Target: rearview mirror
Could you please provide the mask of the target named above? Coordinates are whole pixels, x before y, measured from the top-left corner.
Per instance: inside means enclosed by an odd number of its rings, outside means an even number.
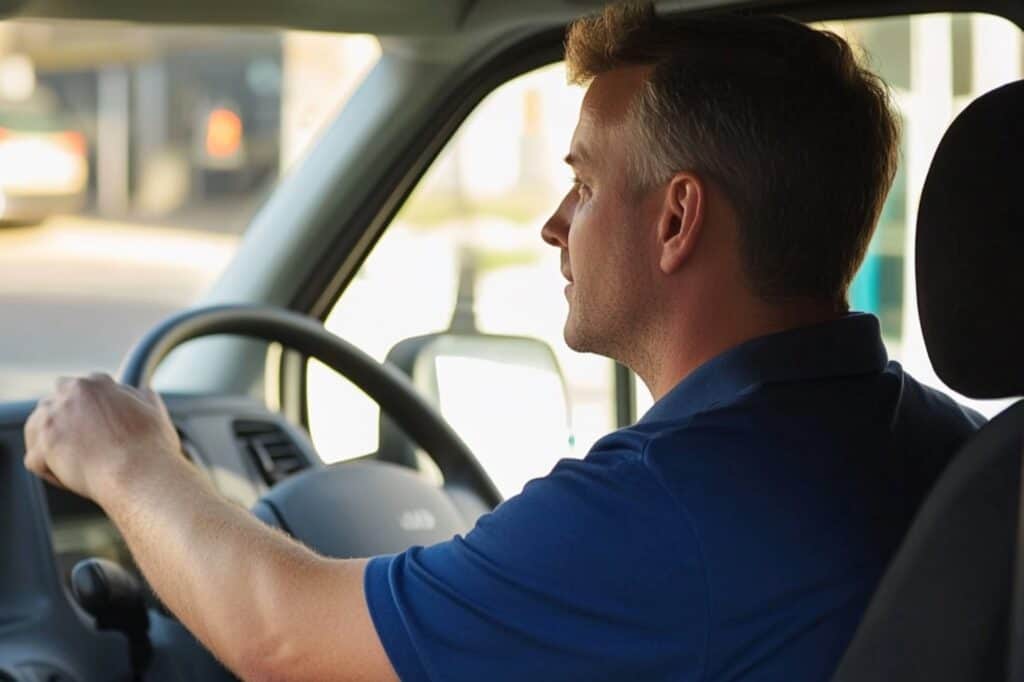
[[[526,337],[445,332],[407,339],[396,345],[386,359],[403,370],[467,443],[504,496],[516,494],[527,480],[545,474],[557,460],[571,454],[572,444],[569,401],[562,373],[552,349],[542,341]],[[379,457],[422,469],[423,456],[391,420],[382,414]]]

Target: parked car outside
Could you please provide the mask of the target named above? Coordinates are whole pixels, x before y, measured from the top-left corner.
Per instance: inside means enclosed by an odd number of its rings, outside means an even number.
[[[0,100],[0,223],[36,223],[55,213],[65,213],[77,211],[85,201],[89,174],[86,137],[63,116],[45,90],[38,90],[32,97],[24,101]]]

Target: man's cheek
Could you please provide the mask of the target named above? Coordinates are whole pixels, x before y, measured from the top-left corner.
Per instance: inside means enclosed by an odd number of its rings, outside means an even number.
[[[577,255],[585,251],[586,242],[588,237],[589,226],[587,221],[581,219],[581,216],[577,216],[573,221],[570,228],[567,241],[570,260],[574,265],[577,261]]]

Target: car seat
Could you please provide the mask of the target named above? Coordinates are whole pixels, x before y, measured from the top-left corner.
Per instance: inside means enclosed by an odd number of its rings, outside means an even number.
[[[1021,656],[1024,568],[1019,557],[1018,527],[1022,454],[1024,447],[1024,401],[1018,401],[989,422],[956,453],[924,501],[901,546],[891,562],[833,678],[834,682],[1024,680]],[[948,385],[966,396],[982,399],[1024,396],[1024,199],[1024,84],[1023,80],[992,91],[969,105],[949,127],[932,162],[921,198],[916,235],[916,260],[918,303],[926,348],[937,374]]]

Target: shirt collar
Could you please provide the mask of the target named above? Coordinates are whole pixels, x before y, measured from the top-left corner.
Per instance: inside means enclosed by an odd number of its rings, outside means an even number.
[[[877,318],[872,314],[852,313],[836,320],[759,337],[743,343],[709,360],[692,372],[650,408],[639,422],[644,423],[683,418],[732,401],[740,395],[769,384],[796,382],[822,378],[850,376],[883,372],[888,361]]]

